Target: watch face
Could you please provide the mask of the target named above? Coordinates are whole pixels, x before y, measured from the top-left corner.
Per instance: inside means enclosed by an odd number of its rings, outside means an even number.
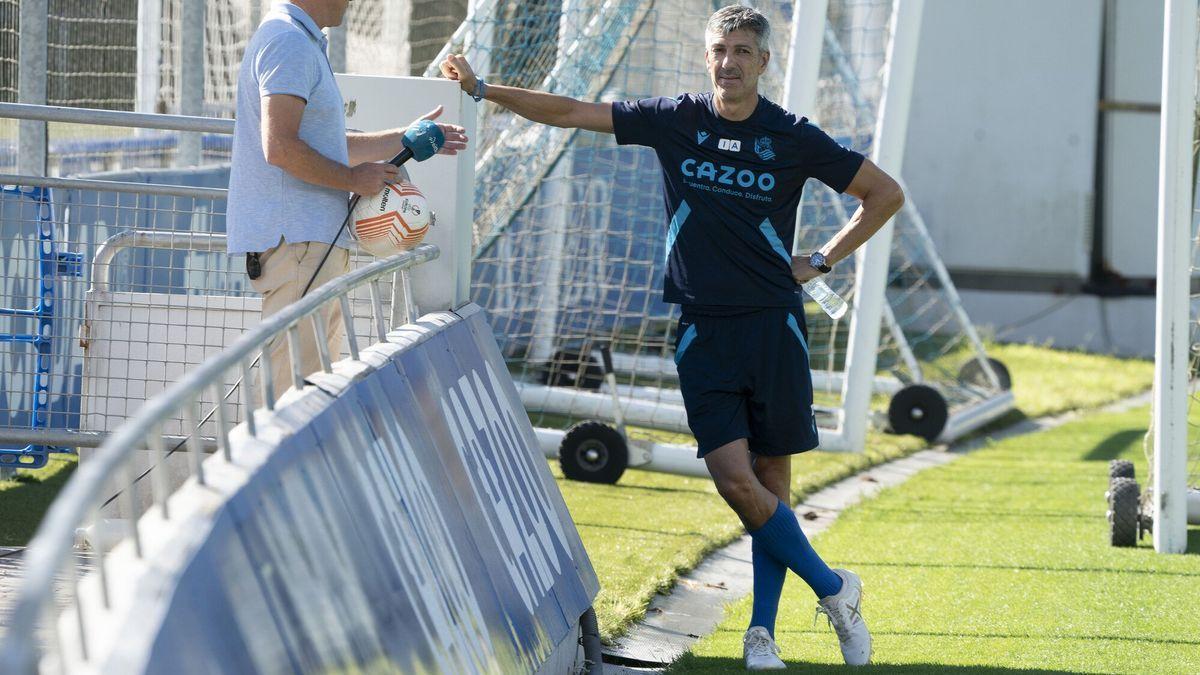
[[[825,256],[819,252],[813,252],[810,257],[810,265],[815,268],[823,272],[827,272],[831,269],[827,264]]]

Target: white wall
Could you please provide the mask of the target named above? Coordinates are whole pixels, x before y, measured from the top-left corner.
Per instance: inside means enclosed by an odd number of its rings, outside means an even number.
[[[410,161],[405,166],[413,180],[426,197],[438,217],[423,241],[440,246],[441,258],[414,269],[412,273],[414,299],[421,312],[455,308],[469,301],[469,273],[472,256],[471,237],[474,202],[474,143],[455,156],[438,155],[423,162]],[[437,121],[457,124],[466,127],[468,138],[475,139],[477,105],[461,91],[457,83],[443,79],[410,77],[366,76],[339,74],[337,80],[347,108],[346,127],[366,131],[376,131],[406,126],[441,104],[445,109]]]
[[[973,322],[999,330],[1001,339],[1042,342],[1131,355],[1153,354],[1152,296],[1101,299],[1093,295],[1071,296],[1090,275],[1095,198],[1100,200],[1103,259],[1110,270],[1124,277],[1153,278],[1155,267],[1158,118],[1163,18],[1163,3],[1144,0],[926,0],[904,170],[911,197],[924,215],[936,247],[953,274],[975,288],[959,287]],[[1040,292],[1011,292],[1021,280],[1007,275],[1039,275],[1028,286]],[[1113,108],[1135,108],[1100,111],[1102,98]]]
[[[1105,140],[1103,197],[1104,257],[1114,271],[1126,277],[1154,277],[1156,272],[1156,228],[1159,116],[1157,112],[1111,110],[1105,113]],[[1113,0],[1110,21],[1106,80],[1106,99],[1113,102],[1158,105],[1161,95],[1163,4],[1141,0]]]
[[[950,268],[1084,275],[1088,269],[1093,196],[1102,3],[1089,0],[1046,2],[1039,0],[928,0],[924,17],[904,169],[911,196],[924,215],[939,250]]]

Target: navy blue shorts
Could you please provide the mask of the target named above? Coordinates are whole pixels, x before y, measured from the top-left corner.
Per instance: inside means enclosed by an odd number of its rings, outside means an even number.
[[[713,316],[694,313],[685,307],[677,329],[675,358],[689,425],[698,443],[698,457],[738,439],[747,438],[750,451],[758,455],[778,456],[795,454],[816,448],[819,442],[813,409],[813,390],[808,357],[807,330],[802,308],[759,308],[734,316]]]

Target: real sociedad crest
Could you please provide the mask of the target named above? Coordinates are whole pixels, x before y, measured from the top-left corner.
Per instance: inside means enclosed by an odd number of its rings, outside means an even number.
[[[766,161],[773,160],[776,156],[772,146],[771,137],[760,137],[755,139],[754,151],[760,158]]]

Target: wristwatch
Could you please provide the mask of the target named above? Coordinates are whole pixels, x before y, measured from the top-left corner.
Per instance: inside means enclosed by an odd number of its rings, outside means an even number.
[[[486,81],[482,77],[477,77],[476,81],[476,85],[473,91],[470,95],[477,103],[484,99],[486,95],[487,85]]]
[[[826,258],[820,251],[814,251],[809,258],[809,265],[822,273],[827,273],[831,272],[831,267],[827,262]]]

